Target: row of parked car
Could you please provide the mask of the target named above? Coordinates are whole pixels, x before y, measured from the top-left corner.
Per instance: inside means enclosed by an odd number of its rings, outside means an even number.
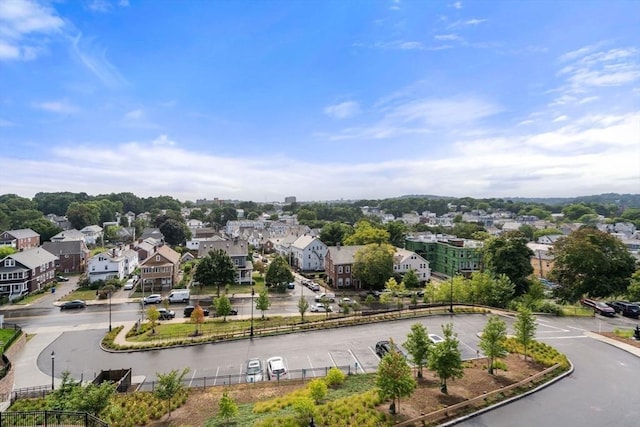
[[[279,380],[285,378],[287,374],[287,370],[282,357],[277,356],[267,359],[266,364],[266,374],[264,371],[262,359],[256,358],[249,359],[246,364],[246,382],[253,383],[262,381],[266,378],[268,380],[274,379]]]
[[[306,279],[302,281],[302,285],[315,292],[320,290],[320,285],[316,283],[311,280]]]
[[[636,318],[640,318],[640,302],[614,301],[609,301],[605,302],[587,298],[582,300],[581,303],[585,306],[593,309],[598,314],[608,317],[614,317],[617,313],[627,317]]]

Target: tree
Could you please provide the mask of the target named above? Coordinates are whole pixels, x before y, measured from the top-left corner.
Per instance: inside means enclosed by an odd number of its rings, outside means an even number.
[[[640,270],[637,270],[632,276],[630,284],[627,289],[626,295],[630,301],[640,301]]]
[[[353,234],[345,238],[344,243],[349,246],[354,245],[366,245],[375,243],[378,244],[389,243],[389,232],[382,228],[374,227],[372,223],[368,220],[361,220],[355,225]]]
[[[196,325],[195,327],[194,336],[198,336],[200,334],[201,326],[204,322],[205,316],[203,308],[197,303],[194,308],[190,316],[190,320]]]
[[[444,337],[443,341],[435,344],[431,347],[431,351],[429,355],[428,363],[429,369],[433,371],[440,379],[441,383],[441,391],[446,394],[448,393],[447,388],[447,379],[460,378],[464,375],[461,353],[458,347],[458,341],[454,333],[452,324],[442,325]]]
[[[229,283],[234,283],[237,276],[237,271],[229,255],[222,249],[214,249],[201,259],[196,269],[194,279],[203,286],[207,284],[212,284],[217,286],[217,296],[220,296],[220,286]]]
[[[315,405],[313,401],[310,397],[304,396],[300,396],[295,398],[293,402],[292,407],[297,417],[298,425],[309,425],[310,420],[312,419],[315,411]]]
[[[380,398],[384,400],[393,399],[392,407],[396,413],[400,413],[400,397],[411,396],[417,385],[412,373],[411,369],[403,355],[393,349],[386,354],[379,363],[376,378],[376,386],[378,387]]]
[[[565,218],[570,221],[576,221],[581,217],[585,215],[592,214],[596,214],[596,211],[594,209],[583,204],[572,204],[562,209],[562,212]]]
[[[535,318],[530,309],[521,306],[517,314],[514,328],[517,342],[519,342],[523,347],[525,361],[527,357],[527,349],[530,343],[534,340],[536,328]]]
[[[229,299],[226,295],[222,295],[217,298],[215,306],[216,310],[216,314],[223,317],[223,322],[226,322],[226,318],[231,312],[232,307]]]
[[[19,252],[16,249],[11,246],[0,246],[0,259],[3,259],[9,255]]]
[[[410,270],[406,272],[402,280],[406,289],[415,289],[419,287],[420,285],[420,280],[415,270],[411,269]]]
[[[100,384],[89,383],[84,386],[77,387],[72,394],[72,403],[74,411],[85,412],[98,416],[102,412],[108,407],[109,407],[111,398],[116,393],[117,384],[111,381],[107,381]]]
[[[260,310],[262,313],[262,319],[266,318],[265,317],[265,311],[269,310],[271,303],[269,299],[267,290],[268,289],[264,288],[259,292],[258,297],[256,300],[256,309]]]
[[[430,349],[432,343],[428,336],[427,330],[421,323],[416,323],[411,326],[411,331],[407,336],[407,341],[403,344],[411,357],[411,361],[419,367],[418,377],[422,377],[422,368],[426,365]]]
[[[604,297],[624,294],[628,287],[631,277],[635,270],[635,260],[620,239],[605,232],[600,231],[594,228],[584,227],[557,241],[553,248],[554,264],[551,276],[559,283],[559,287],[556,291],[560,298],[569,301],[574,301],[585,295],[593,297]]]
[[[301,322],[304,323],[304,315],[309,308],[309,304],[307,300],[301,295],[298,302],[297,307],[299,312],[301,316]]]
[[[160,399],[167,400],[169,412],[169,417],[171,416],[172,408],[172,400],[181,393],[183,392],[184,388],[182,381],[185,375],[189,372],[189,368],[184,368],[181,373],[177,370],[173,370],[167,374],[156,373],[158,380],[153,393]]]
[[[59,233],[64,230],[50,221],[43,217],[28,221],[23,224],[23,227],[31,229],[40,235],[40,241],[43,242],[49,241],[53,236]]]
[[[146,311],[146,315],[148,319],[151,324],[152,332],[154,334],[156,333],[155,328],[160,315],[160,313],[156,307],[154,306],[150,306]]]
[[[392,296],[396,297],[396,303],[399,309],[401,307],[401,297],[405,294],[406,290],[404,282],[398,283],[392,276],[385,284],[385,292]]]
[[[507,356],[508,352],[505,346],[505,342],[507,335],[506,323],[496,315],[494,315],[489,317],[488,321],[480,338],[479,346],[483,351],[489,360],[489,365],[488,370],[489,374],[493,375],[494,362],[496,358],[503,358]]]
[[[167,243],[171,245],[178,245],[183,244],[186,240],[190,238],[191,233],[185,223],[175,219],[169,218],[158,227],[164,236]]]
[[[67,209],[65,216],[66,216],[73,227],[79,230],[89,225],[94,225],[98,224],[100,216],[99,208],[96,205],[89,202],[72,202]]]
[[[352,227],[346,224],[338,222],[331,222],[324,225],[321,230],[320,234],[319,239],[323,242],[328,246],[336,246],[343,243],[345,237],[352,231]]]
[[[264,275],[266,271],[266,268],[264,263],[260,260],[253,262],[253,269],[261,275]]]
[[[369,244],[357,251],[354,257],[353,271],[353,275],[370,289],[382,289],[384,284],[393,274],[393,258],[395,251],[391,245],[385,244]]]
[[[486,241],[483,249],[485,266],[495,278],[504,273],[514,283],[516,297],[527,292],[529,283],[528,278],[533,272],[533,268],[531,264],[531,257],[535,255],[532,250],[527,246],[528,240],[523,234],[517,231],[507,232],[498,237],[490,239]]]
[[[271,285],[275,285],[277,289],[282,291],[286,289],[286,285],[294,280],[294,277],[284,257],[280,256],[276,256],[269,266],[265,278],[265,283]]]
[[[308,391],[310,396],[314,401],[317,405],[319,403],[326,397],[328,389],[326,382],[322,378],[318,378],[311,381],[307,386]]]
[[[399,247],[404,247],[405,239],[408,230],[406,224],[402,221],[391,221],[386,224],[385,228],[389,235],[388,243],[394,246]]]
[[[239,410],[237,405],[231,397],[229,397],[228,392],[224,391],[219,403],[218,412],[217,417],[223,420],[224,425],[228,425],[230,421],[238,415]]]

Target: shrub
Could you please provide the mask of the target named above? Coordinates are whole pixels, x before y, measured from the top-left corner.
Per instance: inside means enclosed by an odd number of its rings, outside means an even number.
[[[327,394],[327,383],[321,379],[313,379],[307,386],[308,391],[311,398],[317,403],[321,402],[325,398]]]
[[[344,383],[346,376],[341,370],[333,366],[328,372],[325,378],[326,384],[330,387],[336,387],[341,385]]]

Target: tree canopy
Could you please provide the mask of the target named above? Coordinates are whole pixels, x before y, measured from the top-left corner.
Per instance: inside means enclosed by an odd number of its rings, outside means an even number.
[[[433,345],[429,355],[428,365],[430,370],[434,372],[441,382],[441,389],[443,393],[447,394],[447,380],[454,378],[461,378],[464,374],[461,356],[461,353],[458,347],[458,341],[454,333],[452,324],[442,325],[444,340]]]
[[[201,286],[208,285],[217,285],[217,295],[220,296],[220,286],[230,283],[234,283],[236,279],[237,273],[236,269],[229,255],[222,249],[214,249],[199,261],[195,273],[194,278]]]
[[[367,289],[382,289],[387,280],[393,275],[393,258],[395,251],[391,245],[387,244],[377,244],[373,243],[365,246],[357,251],[354,257],[353,274]]]
[[[627,290],[631,277],[635,270],[635,260],[621,241],[614,236],[591,227],[584,227],[557,241],[553,248],[554,264],[551,274],[560,285],[556,291],[558,296],[565,300],[574,301],[585,295],[593,297],[603,297],[624,294]]]
[[[515,286],[515,295],[518,296],[527,292],[529,284],[529,277],[533,272],[533,268],[531,264],[531,258],[534,254],[532,250],[527,246],[528,240],[522,233],[515,231],[513,232],[507,232],[498,237],[490,239],[486,241],[483,249],[485,266],[496,278],[502,274],[506,275]]]
[[[378,366],[376,381],[376,385],[379,390],[380,397],[385,400],[389,399],[393,399],[395,408],[398,413],[400,412],[400,398],[410,396],[418,385],[413,377],[411,369],[403,355],[393,349],[384,356]]]
[[[346,245],[363,245],[375,243],[380,244],[389,242],[389,238],[390,236],[388,231],[382,228],[375,227],[369,220],[361,220],[354,226],[354,232],[343,240]]]
[[[494,363],[497,358],[503,358],[507,356],[508,352],[505,345],[505,341],[507,337],[507,331],[506,324],[497,314],[489,317],[482,334],[478,346],[485,354],[489,360],[488,372],[493,375]]]
[[[294,280],[294,276],[289,267],[285,258],[281,256],[276,256],[270,264],[267,270],[265,281],[266,284],[275,286],[279,290],[284,290],[287,284]]]

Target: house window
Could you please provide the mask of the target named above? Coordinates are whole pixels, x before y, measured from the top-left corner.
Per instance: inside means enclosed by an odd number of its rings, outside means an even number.
[[[350,286],[350,278],[345,278],[345,286],[348,286],[346,287]]]
[[[337,284],[339,288],[340,287],[343,285],[343,280],[342,278],[338,278]]]
[[[343,273],[343,267],[341,266],[338,267],[338,272],[339,274]]]
[[[345,273],[350,273],[350,266],[345,266]]]
[[[155,258],[155,259],[158,263],[161,259],[160,255],[157,255]]]
[[[11,258],[7,258],[4,263],[5,267],[14,267],[15,265],[15,260]]]

